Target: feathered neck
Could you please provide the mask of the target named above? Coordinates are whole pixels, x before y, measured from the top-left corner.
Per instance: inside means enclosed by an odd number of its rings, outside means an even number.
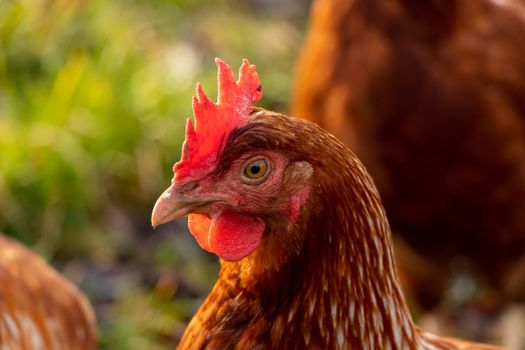
[[[412,322],[397,278],[389,226],[374,184],[358,160],[349,151],[340,168],[325,174],[321,167],[312,183],[313,194],[297,225],[274,227],[271,236],[288,235],[299,232],[304,235],[301,247],[276,269],[263,269],[250,257],[236,263],[223,263],[217,283],[198,313],[191,322],[179,348],[255,348],[260,345],[276,348],[296,349],[310,347],[333,349],[387,348],[396,349],[419,348],[418,331]],[[271,251],[258,251],[258,256],[264,255],[274,259],[280,258]]]
[[[389,226],[375,186],[362,165],[350,152],[338,152],[345,155],[340,162],[332,162],[327,173],[318,167],[313,185],[315,195],[310,199],[313,207],[307,208],[305,226],[296,228],[305,232],[304,244],[297,258],[290,262],[290,269],[284,272],[283,281],[297,281],[290,295],[283,294],[283,290],[278,286],[274,293],[282,295],[284,303],[272,329],[276,333],[281,333],[281,342],[275,345],[290,346],[308,346],[331,349],[371,348],[396,349],[419,348],[419,335],[412,321],[401,290],[396,270]],[[293,329],[301,334],[304,344],[286,344]],[[265,287],[266,293],[272,287]]]

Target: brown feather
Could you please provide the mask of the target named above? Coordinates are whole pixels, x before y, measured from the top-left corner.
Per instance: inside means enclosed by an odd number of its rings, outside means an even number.
[[[96,350],[95,320],[94,313],[86,297],[71,283],[62,277],[39,257],[21,245],[5,237],[0,235],[0,348],[14,350],[33,350],[42,349],[65,350]]]
[[[228,170],[229,164],[245,152],[260,149],[282,152],[294,164],[310,164],[314,172],[301,178],[295,168],[287,169],[288,180],[283,182],[283,192],[298,182],[307,181],[311,187],[311,195],[296,225],[276,217],[265,218],[268,228],[261,244],[251,255],[237,262],[221,262],[221,270],[216,285],[189,325],[178,349],[449,349],[454,349],[448,342],[429,341],[412,323],[398,279],[394,259],[389,225],[376,188],[362,164],[343,144],[315,124],[254,108],[250,124],[235,131],[230,135],[219,161],[220,167],[215,170],[215,177]]]

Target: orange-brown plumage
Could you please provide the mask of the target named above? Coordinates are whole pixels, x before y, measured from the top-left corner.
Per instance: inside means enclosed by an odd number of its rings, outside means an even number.
[[[65,350],[96,350],[95,320],[93,310],[84,295],[71,283],[62,277],[39,257],[18,243],[12,240],[0,235],[0,348],[8,350],[33,350],[42,349]]]
[[[225,131],[223,147],[207,173],[179,182],[176,175],[171,187],[158,199],[151,217],[154,226],[188,213],[197,213],[213,221],[206,235],[213,235],[213,222],[226,213],[233,211],[239,215],[262,219],[265,229],[261,241],[249,255],[234,260],[221,260],[221,270],[216,284],[206,300],[190,323],[178,349],[461,349],[467,343],[474,349],[492,349],[481,345],[441,338],[427,334],[414,325],[409,314],[396,272],[389,226],[378,193],[372,180],[356,156],[334,137],[312,123],[254,107],[243,126]],[[253,182],[246,177],[246,159],[266,159],[268,169],[261,181]],[[230,241],[234,247],[238,242]]]
[[[314,4],[309,31],[298,65],[293,92],[292,114],[316,122],[343,141],[362,159],[377,183],[394,231],[418,254],[428,259],[436,273],[420,273],[411,267],[402,271],[418,277],[411,282],[424,305],[433,306],[440,300],[449,272],[450,260],[457,255],[465,256],[473,268],[497,290],[503,300],[522,300],[525,293],[525,276],[523,265],[525,246],[525,35],[525,4],[519,0],[445,1],[423,1],[401,0],[372,1],[316,0]]]

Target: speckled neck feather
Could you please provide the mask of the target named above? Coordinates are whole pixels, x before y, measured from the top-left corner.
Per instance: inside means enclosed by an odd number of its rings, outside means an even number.
[[[249,125],[234,132],[226,143],[224,155],[218,164],[226,164],[243,152],[257,148],[281,151],[292,161],[307,161],[313,166],[314,174],[310,181],[311,195],[297,223],[293,225],[277,219],[268,219],[268,228],[261,246],[248,257],[236,263],[223,262],[217,283],[199,311],[190,323],[178,349],[454,349],[431,340],[412,323],[399,283],[395,266],[389,226],[375,186],[362,165],[352,153],[336,139],[313,124],[255,108]]]

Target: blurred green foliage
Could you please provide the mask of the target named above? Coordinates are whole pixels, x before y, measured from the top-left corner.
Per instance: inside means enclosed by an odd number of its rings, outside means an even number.
[[[216,69],[212,60],[217,55],[236,68],[245,56],[257,65],[264,87],[265,96],[260,105],[279,110],[285,110],[294,60],[302,39],[300,30],[307,12],[307,1],[227,1],[35,0],[0,0],[0,230],[25,242],[47,258],[86,290],[96,307],[100,321],[101,349],[162,349],[176,342],[188,317],[192,314],[213,282],[217,267],[214,259],[199,251],[189,235],[173,233],[181,224],[152,235],[148,224],[150,210],[156,198],[169,183],[172,165],[178,158],[184,131],[184,119],[191,115],[191,97],[195,83],[200,80],[211,97],[216,96]]]

